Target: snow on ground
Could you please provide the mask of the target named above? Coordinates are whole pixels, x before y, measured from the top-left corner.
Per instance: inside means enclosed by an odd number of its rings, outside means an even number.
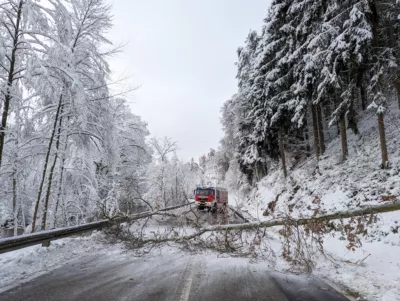
[[[365,242],[362,247],[354,252],[346,250],[345,242],[330,238],[325,243],[325,249],[331,253],[336,260],[337,268],[333,267],[333,264],[321,258],[316,273],[321,276],[327,278],[340,285],[348,288],[355,292],[358,292],[368,300],[391,301],[400,300],[400,246],[387,244],[383,242]]]
[[[50,247],[46,248],[38,245],[10,252],[4,254],[0,254],[0,292],[7,290],[16,285],[30,280],[55,269],[72,261],[80,259],[86,256],[93,256],[94,254],[105,255],[111,255],[122,252],[122,250],[119,245],[113,246],[102,244],[103,234],[96,232],[89,236],[73,237],[52,241]]]
[[[327,150],[317,166],[316,158],[311,158],[295,169],[289,172],[289,177],[285,180],[280,170],[273,172],[262,180],[243,203],[242,211],[250,215],[256,220],[269,220],[288,215],[294,218],[313,216],[317,208],[317,215],[349,210],[400,200],[400,127],[399,112],[397,108],[392,108],[386,116],[386,138],[391,166],[390,170],[381,170],[380,165],[381,157],[376,115],[365,115],[359,124],[360,134],[357,136],[348,131],[349,156],[346,162],[340,164],[341,148],[340,142],[337,138],[327,145]],[[354,252],[346,249],[347,241],[340,240],[340,236],[325,238],[324,249],[331,254],[336,262],[337,268],[328,260],[321,258],[315,273],[349,289],[362,294],[368,300],[391,301],[400,300],[400,224],[400,211],[390,213],[380,214],[377,222],[369,226],[366,235],[361,237],[362,246]],[[271,202],[276,202],[273,211],[269,210],[269,215],[263,216],[265,210]],[[275,234],[277,229],[272,230]]]

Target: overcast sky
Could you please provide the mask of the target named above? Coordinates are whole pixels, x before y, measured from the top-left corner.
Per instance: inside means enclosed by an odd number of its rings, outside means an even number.
[[[127,43],[123,52],[111,61],[111,66],[115,76],[130,76],[127,82],[132,86],[141,85],[129,98],[133,113],[141,116],[148,124],[151,135],[160,137],[167,136],[179,142],[179,156],[186,160],[192,157],[197,157],[208,152],[210,148],[216,148],[222,136],[220,121],[220,108],[223,102],[228,99],[237,91],[236,68],[234,64],[237,58],[236,53],[237,47],[242,45],[250,29],[260,31],[270,0],[112,0],[114,19],[114,27],[110,33],[111,40],[117,44],[122,42]]]

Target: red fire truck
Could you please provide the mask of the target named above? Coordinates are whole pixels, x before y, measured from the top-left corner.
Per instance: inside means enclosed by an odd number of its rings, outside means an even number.
[[[215,187],[198,187],[195,191],[195,199],[198,209],[198,210],[202,210],[207,209],[208,211],[215,212],[218,210],[216,209],[225,210],[228,205],[228,192],[225,188]]]

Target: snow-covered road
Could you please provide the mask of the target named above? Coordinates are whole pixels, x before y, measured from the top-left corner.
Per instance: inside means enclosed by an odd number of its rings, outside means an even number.
[[[101,253],[88,256],[76,261],[71,262],[48,273],[0,294],[0,301],[61,300],[138,300],[142,301],[159,300],[183,301],[194,300],[228,300],[232,301],[261,300],[281,301],[302,300],[348,301],[326,284],[316,279],[303,276],[290,276],[271,272],[267,265],[259,263],[253,264],[244,259],[228,258],[219,258],[214,255],[189,255],[176,249],[164,248],[161,253],[157,250],[143,257],[133,257],[131,252],[127,252]]]

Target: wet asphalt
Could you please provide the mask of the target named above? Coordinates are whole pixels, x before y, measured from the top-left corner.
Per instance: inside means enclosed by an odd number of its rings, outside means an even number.
[[[306,276],[286,275],[269,271],[268,266],[261,264],[251,264],[248,260],[231,258],[211,258],[205,255],[186,255],[179,252],[168,253],[158,256],[134,257],[128,254],[101,256],[92,255],[71,263],[0,294],[0,301],[38,301],[57,300],[61,301],[84,300],[104,301],[108,300],[139,301],[220,301],[224,300],[235,301],[257,300],[278,301],[349,301],[330,286],[320,280]]]

